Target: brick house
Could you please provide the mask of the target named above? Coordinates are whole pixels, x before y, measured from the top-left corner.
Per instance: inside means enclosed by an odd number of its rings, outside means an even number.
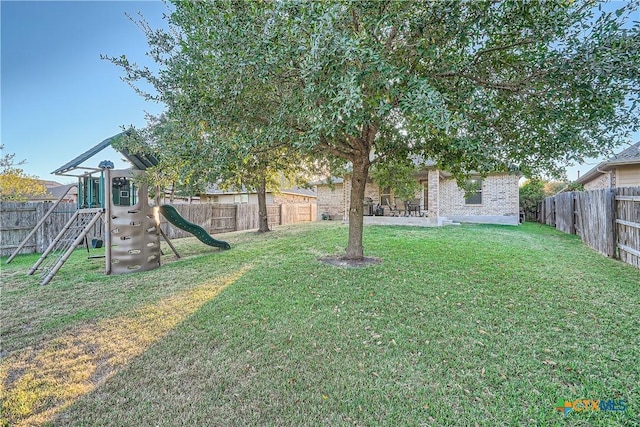
[[[244,204],[258,204],[257,193],[245,190],[237,191],[228,191],[222,190],[217,186],[211,185],[206,189],[205,193],[199,194],[200,203]],[[266,197],[267,205],[274,205],[299,203],[312,204],[316,202],[316,196],[315,191],[305,188],[293,187],[295,188],[282,189],[277,192],[267,190]]]
[[[457,184],[455,179],[449,173],[432,167],[423,170],[415,176],[421,187],[421,189],[410,203],[414,210],[406,211],[404,202],[394,197],[392,190],[379,188],[371,179],[365,187],[365,215],[374,215],[378,206],[382,208],[385,215],[414,215],[425,216],[430,222],[441,224],[446,221],[519,225],[519,175],[515,174],[499,173],[491,174],[483,178],[479,176],[472,177],[476,191],[467,195]],[[316,184],[318,219],[328,215],[333,219],[346,221],[351,187],[349,174],[341,178],[332,179],[332,183],[320,183]]]
[[[248,190],[244,188],[240,190],[222,190],[218,185],[212,184],[207,187],[205,191],[194,196],[187,196],[173,195],[173,201],[170,201],[171,195],[171,189],[166,189],[163,200],[167,203],[187,203],[191,204],[208,203],[231,204],[258,204],[258,199],[257,192]],[[314,190],[305,188],[295,187],[294,188],[282,189],[276,192],[267,189],[266,196],[266,201],[267,205],[297,204],[315,204],[316,200],[316,194]]]
[[[593,190],[605,188],[628,187],[640,187],[640,141],[621,152],[602,162],[577,179],[575,182],[584,185],[585,190]]]

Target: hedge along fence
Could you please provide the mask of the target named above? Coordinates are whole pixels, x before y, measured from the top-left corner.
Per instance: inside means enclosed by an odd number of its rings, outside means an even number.
[[[177,204],[173,205],[184,218],[203,227],[211,234],[254,229],[258,229],[258,206],[250,204]],[[50,202],[13,203],[4,202],[0,204],[0,256],[9,256],[31,231],[52,205]],[[76,211],[76,203],[61,203],[34,235],[20,253],[43,252]],[[269,226],[274,226],[314,221],[317,217],[315,204],[284,204],[268,206]],[[192,235],[171,225],[160,214],[161,228],[170,239],[189,237]],[[105,231],[100,221],[88,235],[89,239],[102,236]]]
[[[616,258],[640,268],[640,187],[628,187],[596,190],[580,192],[561,193],[553,197],[546,198],[540,206],[540,222],[554,227],[563,232],[581,236],[583,242],[592,248],[609,257]]]

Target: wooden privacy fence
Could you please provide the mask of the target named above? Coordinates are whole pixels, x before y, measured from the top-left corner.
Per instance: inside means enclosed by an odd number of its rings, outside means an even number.
[[[211,234],[253,229],[258,228],[258,206],[250,204],[177,204],[173,205],[184,218],[203,227]],[[0,256],[8,256],[13,252],[50,208],[52,204],[48,202],[32,202],[24,203],[2,202],[0,206]],[[76,203],[61,203],[25,246],[21,253],[43,252],[76,211]],[[268,218],[270,226],[316,221],[316,204],[283,204],[268,206]],[[161,227],[170,239],[192,236],[188,233],[169,224],[161,215]],[[101,224],[97,224],[88,238],[101,236],[104,231]]]
[[[38,222],[52,206],[52,202],[0,202],[0,256],[10,255],[28,235]],[[21,253],[43,252],[64,226],[70,220],[77,208],[76,203],[60,203],[53,212],[27,243]],[[101,223],[95,225],[93,229],[89,234],[89,238],[100,236],[104,232]]]
[[[581,236],[583,242],[592,248],[609,257],[616,258],[634,266],[640,268],[640,187],[629,187],[625,188],[615,188],[578,192],[561,193],[553,197],[546,198],[541,204],[539,222],[552,226],[563,232]]]
[[[255,229],[259,228],[258,206],[254,204],[174,204],[175,209],[187,220],[199,225],[206,229],[210,234]],[[267,206],[267,211],[269,227],[313,221],[316,221],[316,204],[282,204]],[[192,236],[189,233],[175,227],[161,217],[161,227],[170,239]]]

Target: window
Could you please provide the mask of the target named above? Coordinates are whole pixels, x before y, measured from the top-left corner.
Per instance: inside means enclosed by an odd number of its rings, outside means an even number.
[[[235,195],[234,196],[234,203],[237,204],[247,204],[248,202],[248,194],[237,194]]]
[[[112,180],[112,202],[114,206],[134,206],[137,202],[137,189],[134,183],[129,179],[125,177],[114,177]]]
[[[482,204],[482,185],[483,183],[481,179],[471,179],[466,182],[465,189],[465,205],[477,205]]]

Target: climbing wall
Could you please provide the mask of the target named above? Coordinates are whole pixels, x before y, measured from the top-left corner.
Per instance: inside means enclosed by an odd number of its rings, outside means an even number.
[[[113,186],[109,215],[111,223],[111,274],[120,274],[154,269],[160,267],[160,254],[159,215],[157,207],[151,207],[148,203],[148,195],[146,186],[133,187],[129,170],[111,172],[111,181],[121,186]]]

